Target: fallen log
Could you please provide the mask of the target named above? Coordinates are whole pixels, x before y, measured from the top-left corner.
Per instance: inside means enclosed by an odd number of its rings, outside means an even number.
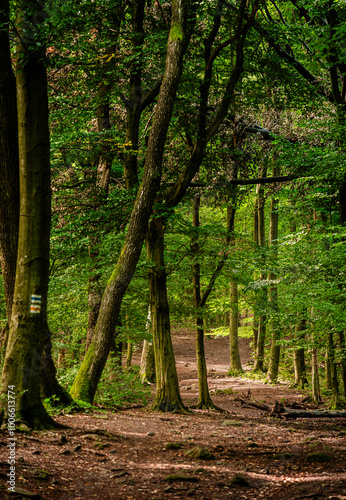
[[[254,401],[252,401],[237,396],[236,400],[240,401],[243,406],[249,406],[267,412],[270,416],[285,419],[283,420],[302,418],[346,418],[346,411],[328,410],[309,410],[293,409],[287,408],[277,401],[276,401],[272,407],[268,405]]]

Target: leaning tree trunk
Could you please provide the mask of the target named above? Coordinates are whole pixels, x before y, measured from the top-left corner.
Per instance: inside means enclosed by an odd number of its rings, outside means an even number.
[[[269,358],[269,363],[267,377],[268,382],[275,383],[278,377],[280,354],[280,345],[278,344],[280,339],[280,329],[278,319],[278,298],[277,285],[275,284],[276,276],[275,272],[270,271],[269,276],[270,285],[269,288],[269,303],[272,317],[271,320],[271,328],[272,332],[271,341],[271,346]],[[269,243],[272,254],[272,265],[276,266],[278,257],[277,245],[278,235],[278,201],[276,198],[272,198],[271,202],[270,225],[270,239]],[[280,173],[274,169],[273,175],[275,176]]]
[[[153,408],[161,411],[187,411],[181,399],[179,389],[179,385],[171,337],[169,307],[167,293],[166,272],[164,258],[164,232],[165,222],[162,217],[156,217],[150,222],[147,237],[147,249],[149,264],[149,298],[156,371],[156,396],[153,404]]]
[[[165,74],[161,86],[155,115],[149,138],[143,177],[130,219],[127,235],[117,264],[109,280],[102,298],[98,319],[93,340],[87,352],[71,389],[71,393],[74,398],[92,402],[104,367],[108,356],[112,338],[119,314],[122,300],[134,273],[141,251],[153,205],[160,185],[162,170],[162,161],[167,133],[183,66],[183,57],[188,43],[187,28],[187,21],[188,9],[190,2],[186,0],[172,0],[172,18],[167,50]]]
[[[19,1],[20,17],[18,24],[17,63],[16,67],[19,134],[20,186],[20,214],[17,267],[10,330],[1,380],[2,394],[6,394],[9,386],[16,393],[16,418],[34,429],[53,428],[56,424],[47,413],[41,401],[40,382],[43,353],[48,329],[47,320],[47,298],[49,274],[50,202],[50,156],[46,70],[44,62],[44,51],[37,44],[37,34],[34,22],[37,2]],[[1,409],[3,415],[7,413],[7,401],[1,398]]]

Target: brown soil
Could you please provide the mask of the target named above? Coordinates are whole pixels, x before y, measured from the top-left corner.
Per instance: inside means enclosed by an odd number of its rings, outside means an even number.
[[[6,490],[9,470],[7,432],[2,433],[0,444],[0,498],[36,498],[56,500],[83,499],[151,499],[238,499],[346,499],[346,423],[345,419],[301,419],[290,421],[274,419],[254,408],[244,408],[236,398],[250,390],[255,400],[271,405],[277,400],[301,401],[306,395],[285,385],[270,386],[257,381],[227,376],[228,362],[228,342],[226,338],[206,339],[206,353],[209,372],[209,385],[215,404],[228,413],[199,410],[187,415],[154,413],[145,408],[134,408],[120,411],[89,414],[82,413],[57,416],[56,420],[71,427],[65,431],[26,434],[17,432],[16,459],[16,487],[28,492],[8,495]],[[175,331],[174,346],[183,400],[188,406],[197,403],[197,371],[195,359],[193,334],[187,330]],[[212,456],[207,459],[186,457],[184,452],[197,446],[207,449]],[[241,339],[241,357],[244,367],[250,360],[250,350],[246,339]],[[178,443],[181,447],[177,449],[166,449],[166,443]],[[232,394],[218,393],[218,390],[233,389]]]

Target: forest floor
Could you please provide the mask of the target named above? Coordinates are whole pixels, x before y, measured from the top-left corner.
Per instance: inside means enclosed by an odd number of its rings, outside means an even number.
[[[191,414],[164,414],[150,411],[147,407],[89,413],[77,413],[57,416],[56,420],[71,427],[63,431],[49,432],[17,433],[16,454],[16,493],[9,495],[6,490],[9,470],[6,432],[0,435],[0,498],[33,498],[51,500],[87,499],[134,499],[167,500],[187,498],[252,500],[263,499],[287,500],[310,499],[346,499],[346,419],[299,419],[286,421],[271,417],[257,409],[244,407],[237,398],[247,396],[250,389],[253,398],[272,406],[275,401],[284,401],[286,405],[304,400],[306,394],[283,384],[273,386],[254,379],[227,376],[229,355],[227,338],[206,338],[206,353],[209,375],[209,386],[214,403],[226,412],[194,410]],[[182,397],[185,404],[189,406],[197,403],[197,374],[193,333],[188,330],[174,331],[173,340]],[[245,369],[250,360],[250,351],[247,339],[240,339],[241,359]],[[185,452],[199,446],[207,452],[205,458],[190,458]],[[220,391],[232,388],[229,394]]]

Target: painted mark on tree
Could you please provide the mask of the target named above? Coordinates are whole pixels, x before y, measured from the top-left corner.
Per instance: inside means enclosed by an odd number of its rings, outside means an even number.
[[[37,314],[39,314],[41,311],[41,295],[31,295],[31,300],[30,313]]]

